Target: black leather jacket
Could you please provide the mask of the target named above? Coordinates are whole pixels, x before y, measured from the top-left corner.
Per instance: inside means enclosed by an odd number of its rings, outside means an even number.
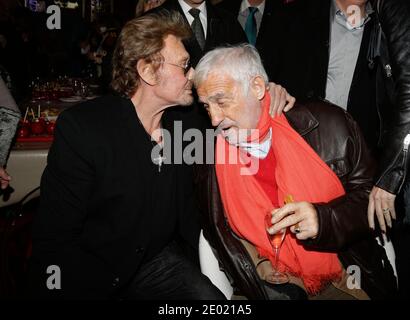
[[[376,18],[380,23],[376,24],[369,52],[369,60],[374,62],[377,69],[377,104],[381,127],[381,149],[378,169],[375,178],[375,185],[393,194],[399,193],[404,182],[408,165],[408,150],[410,142],[410,135],[406,140],[406,136],[410,133],[410,20],[410,4],[408,0],[373,0],[372,4],[377,13]]]
[[[290,124],[309,144],[337,175],[343,184],[346,192],[344,196],[325,204],[315,204],[319,219],[319,233],[315,240],[303,241],[306,248],[336,252],[345,268],[351,265],[358,265],[361,271],[362,287],[371,298],[384,298],[395,292],[396,283],[391,266],[382,247],[378,245],[368,226],[367,217],[368,194],[373,184],[374,165],[358,127],[349,114],[337,107],[324,102],[310,102],[304,105],[297,105],[285,115]],[[196,181],[200,208],[202,213],[204,233],[220,263],[221,267],[227,274],[236,290],[250,299],[268,299],[267,294],[258,276],[254,265],[247,251],[231,230],[226,220],[219,192],[214,165],[205,165],[197,168]]]

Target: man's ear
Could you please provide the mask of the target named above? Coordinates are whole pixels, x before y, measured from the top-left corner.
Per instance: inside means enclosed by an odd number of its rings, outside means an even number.
[[[151,63],[147,63],[144,59],[140,59],[137,63],[137,71],[142,81],[143,81],[150,85],[154,85],[157,84],[157,75],[153,68],[152,64]]]
[[[264,97],[266,93],[266,87],[264,79],[260,76],[255,76],[251,81],[250,89],[258,100],[262,100]]]

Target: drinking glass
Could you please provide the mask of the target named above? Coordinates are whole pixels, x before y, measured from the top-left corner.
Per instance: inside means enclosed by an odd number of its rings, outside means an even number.
[[[271,211],[265,215],[265,229],[267,233],[268,238],[273,250],[274,254],[274,258],[273,273],[267,277],[266,281],[267,281],[273,284],[283,284],[289,282],[289,279],[287,275],[283,273],[278,270],[278,263],[280,251],[283,241],[286,235],[286,228],[282,229],[275,234],[271,234],[267,231],[272,225],[271,221],[272,217]]]

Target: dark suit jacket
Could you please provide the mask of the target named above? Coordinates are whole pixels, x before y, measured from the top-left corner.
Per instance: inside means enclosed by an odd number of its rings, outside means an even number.
[[[246,37],[239,23],[231,13],[214,6],[208,1],[206,1],[207,15],[207,30],[206,41],[204,50],[201,49],[194,36],[185,42],[185,46],[191,57],[191,62],[194,68],[204,54],[216,47],[229,44],[232,45],[246,42]],[[164,9],[177,11],[181,13],[186,21],[187,21],[182,9],[177,0],[168,0],[158,8],[164,8]]]
[[[275,18],[275,14],[283,5],[281,0],[265,0],[265,7],[259,31],[257,36],[256,47],[260,54],[269,78],[271,77],[271,73],[272,69],[270,65],[271,59],[268,59],[268,56],[273,49],[273,47],[276,43],[272,35],[271,26]],[[240,0],[224,0],[216,6],[223,9],[235,15],[236,19],[238,15],[242,1]]]
[[[209,51],[219,46],[228,45],[233,45],[246,42],[246,36],[239,23],[232,14],[222,9],[215,7],[208,1],[206,2],[207,14],[207,32],[204,50],[202,50],[194,36],[184,42],[185,47],[189,54],[192,66],[195,67],[201,58]],[[190,108],[182,107],[174,107],[166,112],[172,116],[183,120],[183,129],[195,128],[203,131],[207,128],[212,127],[207,113],[203,107],[197,103],[196,97],[193,104]],[[163,9],[179,12],[188,24],[188,22],[181,7],[177,0],[167,0],[164,4],[152,10],[154,12]]]
[[[33,225],[33,252],[31,274],[32,293],[37,297],[42,295],[66,298],[106,298],[114,294],[116,290],[128,283],[142,262],[154,256],[171,241],[182,238],[197,250],[199,235],[199,224],[193,207],[192,178],[186,171],[192,169],[185,165],[164,165],[159,175],[157,166],[151,162],[152,142],[138,120],[133,104],[129,99],[116,96],[105,96],[76,106],[63,112],[59,117],[55,133],[55,139],[48,155],[48,163],[41,180],[41,205]],[[61,290],[46,290],[47,269],[48,265],[58,265],[61,270]],[[163,125],[167,129],[170,122],[165,119]]]
[[[325,98],[329,56],[330,30],[330,0],[296,0],[292,3],[283,6],[271,26],[272,36],[275,40],[276,46],[272,47],[271,54],[268,55],[271,60],[272,70],[272,81],[279,83],[286,88],[288,92],[300,100],[307,98]],[[358,123],[364,134],[366,141],[373,150],[378,142],[379,129],[379,123],[376,106],[376,71],[369,67],[368,50],[374,19],[371,19],[365,26],[362,42],[350,89],[347,110]]]

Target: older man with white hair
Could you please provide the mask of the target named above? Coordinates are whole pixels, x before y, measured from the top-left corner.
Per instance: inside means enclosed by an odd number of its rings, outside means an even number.
[[[194,81],[200,100],[207,110],[213,125],[220,130],[216,144],[215,165],[202,168],[198,182],[202,212],[205,218],[205,235],[217,254],[219,260],[241,294],[250,298],[293,299],[293,295],[278,285],[269,285],[267,281],[272,281],[272,275],[261,272],[261,267],[275,263],[283,277],[304,290],[311,299],[368,299],[388,297],[395,293],[396,287],[392,269],[383,250],[376,242],[368,227],[367,218],[367,198],[372,185],[373,164],[362,136],[355,122],[343,109],[323,101],[311,101],[304,105],[300,104],[286,114],[272,119],[268,113],[270,96],[267,90],[268,80],[257,51],[250,44],[233,47],[218,48],[206,54],[197,65]],[[286,229],[290,231],[285,237],[277,262],[269,241],[270,235],[277,234]],[[225,159],[232,159],[233,154],[238,159],[249,157],[258,164],[256,172],[244,174],[249,165],[242,161],[226,163]],[[272,226],[267,231],[263,220],[268,211]],[[361,280],[351,281],[352,266]],[[229,223],[228,232],[224,222],[226,217]],[[283,204],[291,199],[293,203]]]

